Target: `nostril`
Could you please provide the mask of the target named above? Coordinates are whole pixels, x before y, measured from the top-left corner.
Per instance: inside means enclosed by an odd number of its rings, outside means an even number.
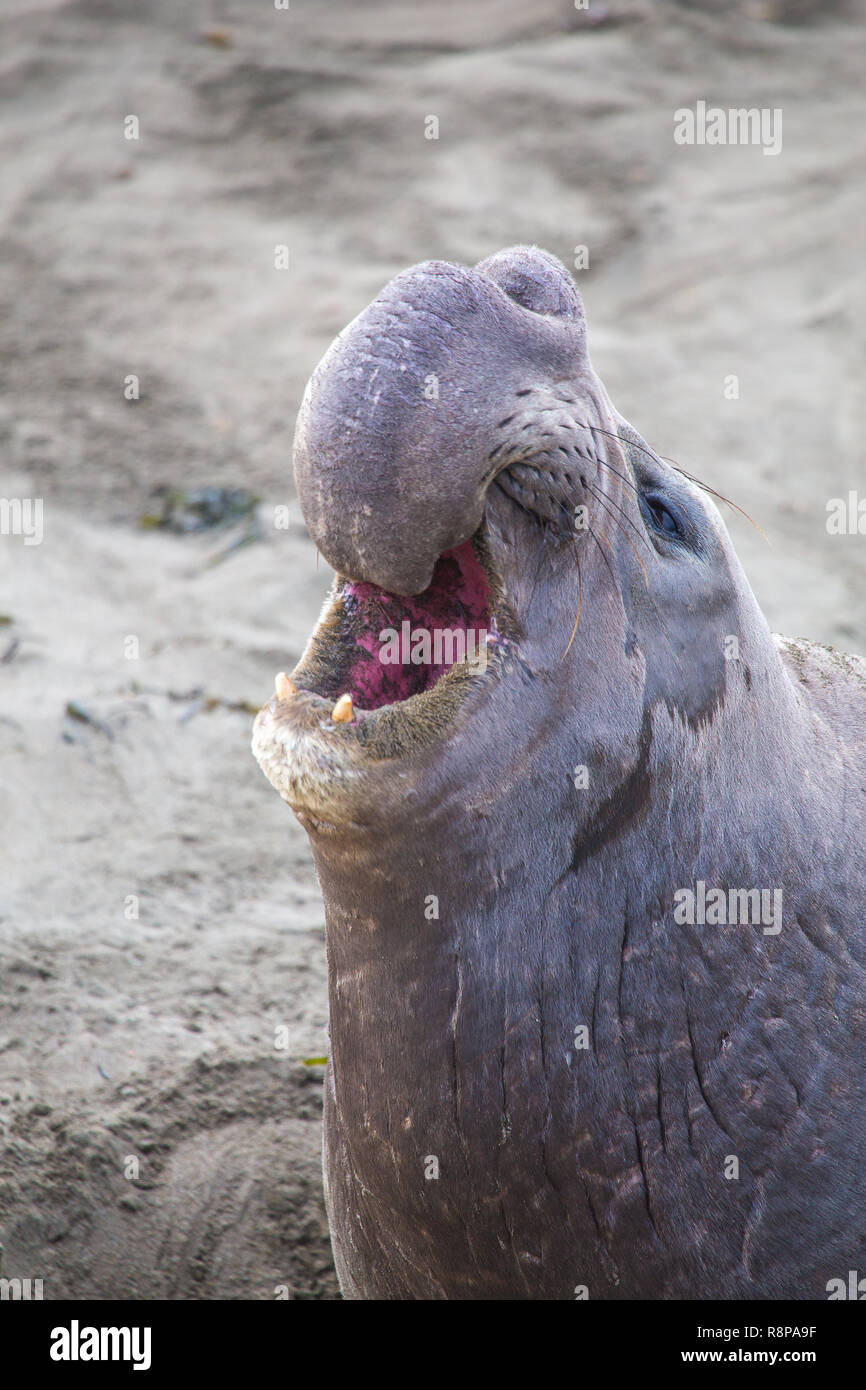
[[[474,269],[498,285],[512,300],[533,313],[583,321],[583,312],[581,298],[572,278],[563,264],[547,252],[531,246],[516,246],[504,250],[478,263]]]

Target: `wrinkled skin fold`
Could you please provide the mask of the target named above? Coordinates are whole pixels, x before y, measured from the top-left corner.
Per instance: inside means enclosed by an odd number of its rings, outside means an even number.
[[[325,1108],[325,1183],[337,1270],[346,1297],[461,1299],[680,1298],[826,1298],[828,1281],[866,1268],[866,743],[866,661],[770,635],[711,497],[656,455],[615,409],[590,363],[582,300],[564,267],[537,248],[513,247],[471,269],[430,261],[398,275],[330,347],[304,393],[295,440],[295,474],[306,524],[338,579],[293,680],[296,691],[265,706],[255,724],[254,751],[266,774],[308,830],[325,901],[331,1037]],[[417,678],[376,667],[376,624],[405,612],[413,621],[485,628],[484,670],[457,661]],[[781,892],[779,921],[729,924],[677,921],[678,894],[697,887]],[[334,700],[349,692],[351,718],[331,718]]]

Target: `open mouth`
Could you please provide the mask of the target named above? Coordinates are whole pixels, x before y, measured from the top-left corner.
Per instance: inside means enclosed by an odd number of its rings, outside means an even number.
[[[487,577],[471,540],[439,556],[430,586],[418,596],[407,597],[391,594],[371,583],[344,581],[335,595],[341,659],[331,674],[331,685],[318,693],[349,698],[358,717],[388,705],[403,702],[434,688],[453,666],[462,663],[484,670],[493,621]]]
[[[317,741],[347,738],[368,757],[385,758],[410,754],[443,733],[470,694],[480,689],[508,641],[502,627],[509,627],[498,578],[489,561],[483,524],[472,538],[439,555],[429,587],[416,596],[400,596],[368,582],[357,582],[338,576],[322,615],[292,676],[277,678],[277,701],[281,716],[293,725],[291,744],[312,733]]]

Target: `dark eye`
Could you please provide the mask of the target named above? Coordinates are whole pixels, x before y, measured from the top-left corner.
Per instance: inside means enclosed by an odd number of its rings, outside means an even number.
[[[674,537],[681,535],[681,528],[673,510],[656,494],[644,494],[641,500],[645,514],[648,518],[650,524],[658,531],[667,536]]]

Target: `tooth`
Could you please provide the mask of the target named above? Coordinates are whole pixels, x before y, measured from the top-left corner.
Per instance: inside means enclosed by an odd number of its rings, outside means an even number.
[[[335,722],[350,722],[353,716],[353,706],[351,694],[346,693],[338,699],[333,709],[331,718]]]
[[[288,698],[296,693],[296,687],[284,672],[280,672],[275,678],[275,693],[278,699],[283,700]]]

